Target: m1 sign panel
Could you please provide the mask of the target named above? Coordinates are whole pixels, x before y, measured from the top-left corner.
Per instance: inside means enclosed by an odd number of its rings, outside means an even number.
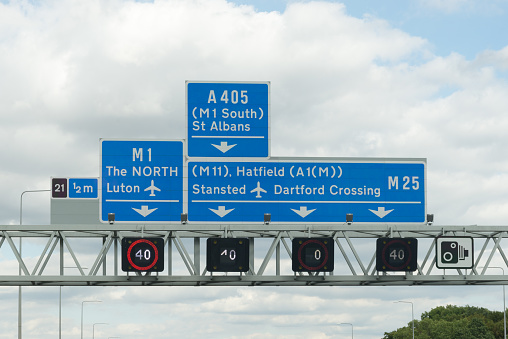
[[[179,221],[183,208],[183,140],[101,140],[101,177],[100,220],[108,223],[108,213],[115,213],[115,221],[122,222],[156,222]]]

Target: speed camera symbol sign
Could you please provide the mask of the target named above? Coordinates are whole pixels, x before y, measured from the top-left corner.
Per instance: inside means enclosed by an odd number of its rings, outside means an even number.
[[[448,268],[460,268],[469,269],[473,267],[474,263],[474,258],[473,238],[469,237],[438,237],[436,240],[436,266],[441,269]]]

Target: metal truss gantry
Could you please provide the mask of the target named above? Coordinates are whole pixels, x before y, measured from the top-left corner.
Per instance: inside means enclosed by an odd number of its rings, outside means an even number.
[[[470,284],[499,285],[508,284],[504,274],[508,269],[508,260],[502,245],[508,242],[508,226],[446,226],[403,224],[381,225],[356,224],[348,225],[321,224],[303,225],[272,224],[266,225],[219,225],[197,224],[139,225],[124,224],[102,225],[34,225],[26,226],[0,225],[0,286],[107,286],[136,285],[163,286],[283,286],[438,285],[466,285]],[[213,237],[242,237],[250,239],[250,266],[248,273],[210,273],[204,268],[206,260],[205,239]],[[121,266],[121,241],[122,237],[163,237],[165,244],[165,270],[159,273],[126,273],[119,270]],[[335,244],[335,271],[330,273],[296,273],[291,271],[291,240],[297,237],[333,237]],[[418,239],[418,269],[414,272],[376,272],[376,239],[382,237],[412,237]],[[435,251],[436,236],[465,236],[474,238],[474,267],[470,269],[440,269],[436,268]]]

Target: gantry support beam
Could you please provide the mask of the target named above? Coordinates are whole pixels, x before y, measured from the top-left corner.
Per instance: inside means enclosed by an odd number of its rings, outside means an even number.
[[[504,274],[508,272],[508,259],[503,248],[508,242],[508,226],[447,226],[400,224],[375,225],[365,224],[338,225],[334,224],[289,225],[285,224],[236,224],[228,225],[192,224],[140,225],[124,224],[102,225],[0,225],[0,257],[4,257],[0,273],[0,286],[85,286],[89,285],[112,286],[144,285],[151,286],[362,286],[439,285],[495,285],[508,284]],[[163,272],[147,274],[119,272],[121,257],[120,241],[124,237],[163,237],[165,244],[165,268]],[[211,273],[206,271],[206,239],[212,237],[249,237],[251,258],[250,269],[247,273]],[[303,273],[291,271],[291,240],[297,237],[330,237],[334,239],[335,253],[335,271],[330,273]],[[376,253],[376,239],[383,237],[412,237],[418,239],[418,269],[414,272],[377,272],[375,267]],[[453,236],[465,236],[474,238],[474,267],[470,269],[437,269],[435,257],[435,238],[442,235]]]

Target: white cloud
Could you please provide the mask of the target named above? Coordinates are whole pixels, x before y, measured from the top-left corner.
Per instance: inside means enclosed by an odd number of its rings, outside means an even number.
[[[438,56],[431,54],[428,41],[393,28],[385,21],[368,17],[361,19],[348,16],[343,5],[324,2],[291,3],[285,12],[255,12],[251,6],[235,6],[223,0],[184,1],[173,0],[149,2],[115,1],[47,1],[34,4],[18,1],[0,5],[0,143],[1,224],[18,223],[19,197],[24,190],[48,188],[50,176],[99,176],[99,138],[183,139],[185,135],[185,80],[271,80],[271,110],[272,155],[286,156],[428,157],[427,201],[439,224],[501,224],[506,222],[507,160],[507,82],[502,76],[507,68],[507,49],[484,51],[472,62],[457,54]],[[415,300],[415,315],[439,304],[463,302],[462,289],[370,288],[148,288],[64,288],[64,307],[67,311],[64,333],[78,335],[80,303],[91,295],[105,300],[101,306],[112,314],[123,315],[122,322],[102,332],[125,338],[143,333],[156,339],[170,332],[180,337],[195,331],[195,337],[297,338],[301,335],[317,338],[337,337],[336,321],[354,322],[363,338],[375,338],[408,322],[406,309],[391,303],[396,298]],[[24,219],[28,223],[48,223],[47,196],[25,196]],[[26,315],[32,336],[37,337],[37,315],[48,311],[48,337],[54,338],[57,310],[33,303]],[[0,291],[10,302],[0,308],[10,321],[2,320],[0,338],[15,337],[15,314],[7,310],[16,308],[15,292],[7,286]],[[15,272],[16,265],[4,242],[0,255],[5,268]],[[455,1],[426,3],[450,11],[470,4],[466,1]],[[98,307],[88,307],[88,321],[104,315]],[[34,294],[58,293],[45,287],[33,287]],[[87,266],[93,258],[89,256],[82,259]],[[76,251],[86,253],[87,243]],[[146,325],[157,318],[157,326]],[[35,258],[28,259],[32,269]]]
[[[480,66],[488,67],[492,67],[492,70],[504,71],[508,71],[508,46],[507,46],[498,51],[488,50],[480,53],[475,62]]]

